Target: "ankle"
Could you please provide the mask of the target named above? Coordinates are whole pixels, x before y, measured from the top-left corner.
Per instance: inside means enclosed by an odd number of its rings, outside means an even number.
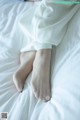
[[[40,57],[44,57],[45,58],[50,56],[51,58],[51,49],[42,49],[38,51],[37,50],[37,55]]]

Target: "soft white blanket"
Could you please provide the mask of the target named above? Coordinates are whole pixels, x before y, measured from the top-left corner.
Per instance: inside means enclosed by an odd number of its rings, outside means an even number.
[[[29,85],[30,78],[31,80],[31,75],[28,77],[26,82],[25,87],[22,93],[19,93],[16,89],[13,83],[12,76],[14,72],[18,67],[20,65],[19,62],[20,49],[23,48],[22,44],[24,39],[26,43],[26,41],[23,34],[19,28],[18,30],[17,21],[17,17],[29,8],[29,7],[33,5],[29,3],[24,3],[20,1],[14,0],[1,0],[0,3],[0,112],[8,112],[9,116],[9,120],[80,120],[80,112],[79,114],[80,108],[80,57],[80,8],[78,11],[73,17],[70,22],[69,22],[67,31],[63,41],[62,41],[58,47],[54,48],[53,47],[52,60],[51,72],[52,90],[52,97],[50,101],[46,103],[42,101],[38,100],[33,96],[30,84]]]

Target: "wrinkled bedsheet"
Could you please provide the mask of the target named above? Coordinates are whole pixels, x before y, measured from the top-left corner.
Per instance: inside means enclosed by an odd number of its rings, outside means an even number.
[[[22,47],[23,40],[25,40],[24,36],[18,27],[17,22],[17,17],[25,11],[30,7],[33,5],[30,3],[25,3],[22,1],[14,0],[8,1],[10,0],[0,0],[0,112],[8,112],[8,119],[11,120],[80,120],[80,19],[78,20],[77,25],[74,24],[75,20],[75,15],[73,18],[70,22],[67,30],[64,39],[58,47],[53,47],[52,55],[51,72],[51,77],[52,97],[50,101],[48,102],[44,102],[36,99],[32,93],[31,86],[30,87],[31,73],[28,77],[26,81],[24,89],[22,93],[19,93],[16,89],[13,83],[13,77],[12,79],[13,74],[20,64],[19,59],[20,55],[20,51],[23,46]],[[73,28],[72,34],[70,34],[71,29]],[[79,17],[79,14],[76,14],[76,17]],[[77,12],[80,13],[80,10]]]

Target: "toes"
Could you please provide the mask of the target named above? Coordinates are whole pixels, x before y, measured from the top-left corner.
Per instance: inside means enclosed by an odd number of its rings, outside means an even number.
[[[50,100],[52,98],[50,96],[46,96],[45,99],[46,102]]]
[[[49,95],[41,99],[42,100],[45,102],[46,102],[50,101],[51,97]]]
[[[19,92],[22,92],[23,90],[23,89],[22,85],[19,85],[16,87]]]
[[[39,99],[39,92],[34,92],[35,97],[38,99]]]
[[[23,90],[24,89],[17,88],[18,92],[22,92]]]
[[[50,100],[51,98],[51,93],[52,92],[48,91],[45,96],[45,100],[46,102]]]
[[[51,98],[51,92],[48,90],[47,89],[44,93],[44,91],[40,91],[41,93],[40,92],[40,97],[39,98],[45,102],[48,102]]]
[[[24,91],[23,90],[23,86],[24,88],[23,84],[20,79],[19,80],[15,74],[13,76],[13,81],[15,85],[17,90],[20,92]]]
[[[39,91],[35,85],[35,83],[33,82],[31,82],[32,91],[34,95],[38,100],[39,98]]]
[[[40,86],[37,86],[34,81],[31,81],[31,85],[33,93],[36,98],[41,100],[45,102],[48,102],[51,98],[51,93],[49,87],[47,88],[42,87],[44,88],[41,87],[40,89]]]
[[[33,90],[33,93],[37,99],[39,96],[39,94],[36,88],[34,86],[32,90]]]

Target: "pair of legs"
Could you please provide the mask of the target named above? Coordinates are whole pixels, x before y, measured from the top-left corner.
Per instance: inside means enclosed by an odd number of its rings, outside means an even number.
[[[40,99],[45,101],[49,101],[51,97],[51,89],[50,85],[51,87],[50,76],[50,70],[51,54],[51,49],[43,49],[41,50],[36,51],[38,52],[34,51],[33,51],[21,53],[20,57],[20,61],[21,65],[20,66],[14,74],[13,77],[13,81],[18,91],[22,92],[24,87],[25,81],[29,74],[32,72],[31,85],[33,93],[37,99]]]

